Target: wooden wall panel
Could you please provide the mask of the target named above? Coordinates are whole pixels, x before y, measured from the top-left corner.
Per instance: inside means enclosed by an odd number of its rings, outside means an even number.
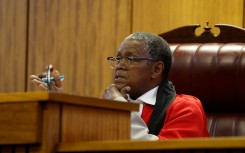
[[[243,15],[244,7],[243,9],[244,0],[236,0],[232,1],[228,0],[134,0],[133,7],[133,31],[147,31],[155,33],[160,33],[168,31],[181,26],[192,24],[200,24],[205,27],[207,21],[209,21],[211,27],[214,24],[222,23],[223,24],[232,24],[243,28]],[[202,28],[198,28],[201,30],[202,32]]]
[[[26,91],[26,86],[28,91],[39,90],[29,83],[28,75],[32,74],[36,74],[44,70],[45,66],[51,63],[65,75],[65,80],[63,83],[65,92],[85,96],[100,97],[105,87],[111,83],[113,71],[109,67],[105,57],[115,55],[115,51],[124,37],[132,32],[139,31],[147,31],[155,33],[161,33],[184,25],[200,23],[204,26],[206,21],[210,21],[211,26],[216,23],[224,23],[236,25],[241,27],[244,26],[244,0],[153,0],[81,0],[37,0],[33,1],[23,0],[0,0],[0,39],[1,43],[0,48],[0,92],[7,92]],[[28,59],[25,58],[28,53]],[[26,64],[28,68],[26,71]]]
[[[26,22],[27,0],[0,0],[0,76],[0,92],[12,92],[25,91],[25,77],[26,67],[25,63],[26,57]]]
[[[34,1],[30,1],[30,9],[29,13],[30,17],[29,24],[29,44],[28,48],[29,52],[28,61],[28,74],[37,74],[40,72],[44,71],[46,65],[51,64],[61,72],[61,74],[65,75],[65,79],[63,82],[64,91],[67,93],[84,96],[101,97],[104,90],[112,81],[112,76],[113,72],[110,68],[106,59],[106,57],[116,54],[116,51],[124,37],[130,33],[131,9],[131,0],[48,0],[36,0]],[[39,90],[28,82],[28,91]]]

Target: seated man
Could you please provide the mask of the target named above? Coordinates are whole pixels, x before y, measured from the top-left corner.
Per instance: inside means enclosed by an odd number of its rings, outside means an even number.
[[[166,41],[160,37],[154,34],[142,32],[138,32],[132,34],[125,38],[117,52],[117,57],[108,57],[107,59],[115,72],[114,84],[110,85],[105,91],[104,98],[120,101],[140,103],[140,111],[131,113],[131,138],[138,140],[159,140],[177,138],[206,137],[210,137],[207,128],[206,117],[201,104],[200,100],[193,96],[181,94],[180,95],[176,94],[173,84],[168,79],[168,75],[171,67],[172,59],[171,51]],[[54,70],[52,73],[55,79],[55,84],[51,85],[51,89],[55,92],[62,92],[62,87],[58,71]],[[40,80],[46,74],[42,74],[38,76],[32,75],[30,77],[31,81],[39,86],[43,90],[47,90],[47,85]]]

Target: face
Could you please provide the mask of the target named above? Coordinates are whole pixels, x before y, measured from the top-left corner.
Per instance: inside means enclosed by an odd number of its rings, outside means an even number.
[[[120,90],[126,86],[130,86],[131,90],[129,92],[130,96],[135,99],[142,95],[143,94],[150,89],[151,89],[151,83],[152,85],[151,76],[152,72],[151,70],[152,66],[149,62],[148,60],[142,60],[133,62],[129,65],[125,64],[125,59],[123,59],[117,66],[115,70],[115,83],[116,87]],[[117,56],[126,57],[140,57],[149,58],[148,54],[145,50],[145,46],[143,43],[136,40],[129,39],[124,41],[123,41],[118,51],[118,52]]]

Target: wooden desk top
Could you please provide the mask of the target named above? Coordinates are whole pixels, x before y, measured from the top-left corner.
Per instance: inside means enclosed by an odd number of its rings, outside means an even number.
[[[145,150],[143,151],[150,150],[180,150],[185,149],[189,150],[194,149],[232,149],[230,148],[237,149],[245,149],[245,137],[222,137],[218,138],[206,138],[184,139],[167,140],[159,141],[106,141],[92,141],[88,142],[88,141],[78,143],[70,144],[60,144],[58,147],[57,151],[60,152],[75,152],[79,151],[83,152],[92,151],[126,151]]]
[[[0,93],[0,104],[7,103],[14,103],[19,102],[17,103],[26,102],[40,101],[38,102],[47,101],[56,102],[73,104],[78,105],[84,105],[88,106],[106,108],[122,110],[129,111],[138,111],[139,107],[139,104],[133,103],[118,102],[110,100],[96,98],[90,97],[85,97],[74,95],[67,94],[63,93],[53,93],[47,92],[43,91],[45,92],[26,92],[6,93]]]

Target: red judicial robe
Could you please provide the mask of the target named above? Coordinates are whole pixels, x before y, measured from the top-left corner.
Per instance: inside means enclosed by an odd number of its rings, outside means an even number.
[[[159,137],[159,140],[175,138],[181,138],[202,137],[209,137],[209,134],[207,129],[207,125],[206,116],[203,110],[200,100],[193,96],[181,94],[180,95],[176,94],[176,96],[174,100],[168,108],[166,112],[166,116],[163,127],[162,128],[160,132],[157,136]],[[141,117],[145,122],[147,125],[148,123],[154,107],[153,105],[145,104],[144,105]]]

